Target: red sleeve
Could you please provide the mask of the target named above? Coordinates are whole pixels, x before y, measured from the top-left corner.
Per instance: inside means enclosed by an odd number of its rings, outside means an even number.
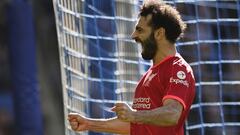
[[[172,65],[171,71],[169,75],[166,79],[167,79],[166,82],[167,85],[166,94],[163,98],[163,102],[166,99],[170,99],[168,98],[174,99],[178,101],[182,104],[184,109],[186,109],[187,104],[188,100],[188,96],[190,92],[190,87],[192,79],[193,79],[191,73],[191,69],[187,69],[187,65],[176,63]]]

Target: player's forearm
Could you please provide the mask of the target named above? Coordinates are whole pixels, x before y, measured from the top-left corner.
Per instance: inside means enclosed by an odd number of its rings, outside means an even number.
[[[120,120],[116,118],[111,118],[113,119],[106,119],[108,120],[104,119],[103,120],[89,119],[88,122],[88,130],[98,132],[114,133],[117,134],[129,134],[130,132],[130,123],[121,121]]]
[[[134,122],[146,124],[150,124],[160,126],[171,126],[176,125],[180,116],[179,115],[175,109],[171,107],[165,106],[151,110],[141,111],[136,111],[134,114]]]

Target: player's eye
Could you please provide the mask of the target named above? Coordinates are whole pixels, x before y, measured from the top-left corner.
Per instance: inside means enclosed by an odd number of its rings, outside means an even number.
[[[142,32],[144,30],[140,27],[136,27],[136,31],[138,32]]]

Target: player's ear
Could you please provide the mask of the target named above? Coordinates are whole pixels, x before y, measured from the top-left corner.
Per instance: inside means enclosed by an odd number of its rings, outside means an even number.
[[[154,31],[154,35],[155,39],[161,40],[162,39],[165,37],[165,29],[161,27],[159,28]]]

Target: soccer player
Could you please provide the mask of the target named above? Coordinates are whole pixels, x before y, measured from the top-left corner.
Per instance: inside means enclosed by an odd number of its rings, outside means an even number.
[[[152,60],[153,64],[141,79],[136,88],[132,107],[125,103],[116,103],[112,110],[116,113],[117,117],[109,119],[95,119],[87,118],[78,114],[69,114],[68,119],[73,130],[78,131],[86,131],[86,130],[98,132],[104,132],[120,134],[143,135],[184,135],[184,122],[187,117],[195,95],[195,82],[192,70],[188,63],[177,53],[175,43],[182,35],[186,27],[185,23],[182,20],[177,10],[171,6],[164,3],[159,0],[149,0],[144,3],[140,11],[137,23],[134,32],[132,33],[132,37],[136,42],[141,44],[142,48],[142,57],[146,60]]]

